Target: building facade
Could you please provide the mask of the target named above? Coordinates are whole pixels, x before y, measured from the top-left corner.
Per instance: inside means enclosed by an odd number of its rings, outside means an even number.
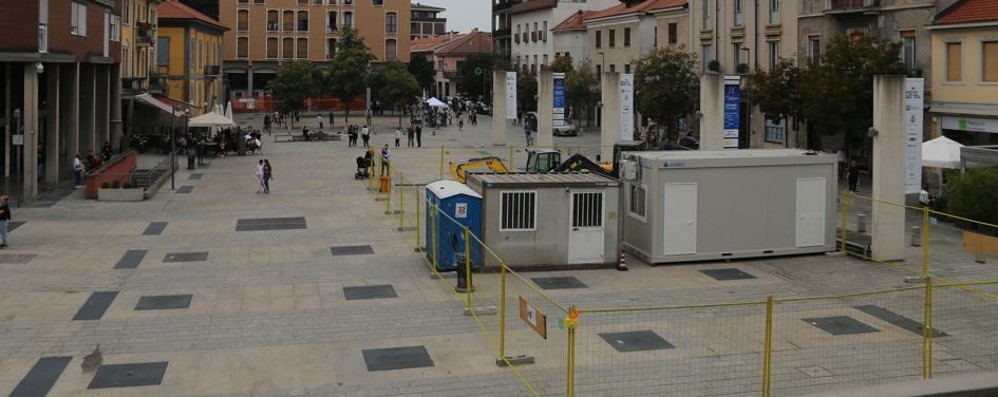
[[[39,184],[53,185],[73,177],[72,160],[77,153],[97,152],[105,142],[113,142],[116,149],[121,137],[119,66],[121,51],[121,21],[116,0],[59,1],[55,0],[23,0],[15,7],[7,6],[0,15],[0,26],[4,26],[4,34],[0,36],[0,67],[3,71],[0,120],[4,135],[0,150],[2,158],[4,189],[13,199],[30,201],[38,194]]]
[[[677,34],[679,25],[688,13],[687,0],[646,0],[620,4],[592,14],[584,20],[587,31],[587,53],[599,76],[605,73],[634,73],[633,65],[657,47],[667,45],[667,41],[659,41],[660,24],[676,23]],[[677,35],[677,45],[681,42]]]
[[[166,96],[185,103],[193,116],[208,112],[221,103],[222,93],[221,73],[223,48],[222,35],[229,29],[218,22],[176,0],[166,0],[159,8],[156,68],[156,74],[166,78]]]
[[[514,65],[519,65],[522,69],[537,71],[543,66],[548,65],[561,51],[555,49],[555,41],[552,35],[552,29],[567,18],[579,11],[591,9],[600,10],[619,4],[618,0],[528,0],[521,3],[513,5],[510,11],[512,35],[510,54],[511,60]]]
[[[510,60],[512,40],[512,35],[511,24],[512,20],[511,11],[514,4],[522,3],[522,0],[492,0],[492,25],[493,47],[498,55]]]
[[[944,135],[965,145],[998,145],[998,0],[963,0],[940,12],[928,28],[931,41],[931,82],[932,94],[930,114],[938,128],[933,132],[933,136]]]
[[[417,3],[411,5],[410,40],[415,40],[421,38],[428,38],[443,34],[447,32],[446,23],[446,18],[439,17],[439,13],[446,11],[446,9],[441,7],[436,7]]]
[[[156,46],[157,40],[157,9],[163,0],[119,0],[121,16],[121,57],[120,66],[122,125],[124,135],[131,135],[136,129],[136,96],[153,91],[160,92],[159,81],[152,81],[149,76],[155,73]]]
[[[379,62],[396,59],[406,63],[409,59],[411,4],[406,0],[220,0],[220,21],[222,25],[234,27],[223,35],[224,76],[235,98],[262,97],[269,81],[274,78],[280,65],[295,60],[307,60],[321,68],[327,68],[336,51],[336,44],[343,28],[356,29]]]
[[[491,34],[474,29],[471,33],[451,38],[448,42],[439,45],[434,51],[436,96],[441,99],[458,96],[461,88],[459,84],[461,79],[460,67],[471,54],[492,54],[493,39]]]

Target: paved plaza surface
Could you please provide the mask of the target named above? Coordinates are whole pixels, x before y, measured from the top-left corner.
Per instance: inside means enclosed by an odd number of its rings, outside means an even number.
[[[209,159],[210,166],[176,173],[176,192],[167,184],[152,199],[137,203],[109,203],[83,199],[80,190],[46,208],[14,208],[14,221],[26,222],[11,233],[11,246],[0,252],[0,396],[526,396],[532,394],[509,369],[496,367],[493,346],[472,317],[464,316],[462,299],[433,278],[414,246],[414,232],[398,232],[398,221],[353,174],[361,148],[347,148],[347,141],[275,143],[265,135],[263,154]],[[758,312],[694,310],[666,315],[590,316],[592,326],[579,340],[576,396],[663,395],[655,390],[672,385],[679,395],[758,395],[761,374],[760,333],[739,330],[760,325]],[[817,255],[746,261],[650,267],[629,256],[630,271],[600,270],[533,272],[525,277],[574,276],[587,287],[550,292],[559,301],[586,308],[761,301],[768,296],[787,297],[836,295],[909,286],[899,270],[850,258]],[[774,391],[781,395],[916,378],[908,367],[900,370],[891,360],[911,360],[917,375],[920,338],[891,323],[854,311],[852,301],[804,306],[775,320],[806,326],[775,341]],[[983,300],[943,294],[938,305],[949,310],[936,316],[951,336],[938,339],[936,374],[998,370],[998,313]],[[479,116],[479,125],[423,131],[423,147],[396,149],[393,164],[407,176],[404,184],[420,185],[439,179],[441,147],[448,162],[491,154],[507,159],[509,147],[492,145],[490,117]],[[558,382],[564,375],[562,351],[522,334],[512,335],[511,350],[537,345],[537,351],[510,351],[537,355],[537,365],[524,367],[524,376],[544,395],[564,395]],[[848,315],[880,330],[879,337],[862,343],[843,343],[800,321],[806,318]],[[978,265],[955,242],[939,258],[938,271],[955,280],[998,280],[996,261]],[[871,302],[913,318],[921,316],[919,292]],[[598,151],[598,132],[585,132],[582,137],[556,138],[556,146],[594,156]],[[275,168],[271,194],[256,194],[254,165],[267,157]],[[377,118],[373,145],[394,144],[395,117]],[[734,268],[755,278],[722,282],[701,271]],[[629,352],[613,344],[633,340],[666,350]],[[487,304],[497,274],[482,274],[481,301]],[[263,115],[237,115],[239,124],[261,128]],[[520,147],[524,135],[511,125],[507,141]],[[563,342],[565,331],[552,324],[550,343]],[[526,156],[518,150],[513,166],[523,168]],[[87,358],[100,345],[100,363]],[[953,243],[952,234],[932,237]],[[117,364],[148,364],[121,368]]]

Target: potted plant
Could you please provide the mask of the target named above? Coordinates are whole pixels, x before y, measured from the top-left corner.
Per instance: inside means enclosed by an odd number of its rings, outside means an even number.
[[[709,71],[714,72],[719,72],[721,68],[720,62],[716,60],[712,60],[708,63],[707,67]]]
[[[991,255],[998,255],[998,228],[984,224],[998,225],[998,190],[998,170],[987,168],[973,168],[951,179],[948,185],[949,194],[947,204],[949,213],[965,219],[954,219],[954,224],[964,229],[964,248],[969,251]]]

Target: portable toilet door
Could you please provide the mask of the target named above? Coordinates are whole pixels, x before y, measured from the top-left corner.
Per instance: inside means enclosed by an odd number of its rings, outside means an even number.
[[[465,246],[464,227],[468,228],[470,233],[477,237],[481,236],[482,223],[481,196],[466,185],[452,180],[441,180],[426,185],[426,243],[424,247],[427,257],[432,263],[435,257],[437,271],[451,271],[456,269],[457,265],[455,258],[457,251],[464,252]],[[481,244],[474,243],[476,237],[471,237],[472,243],[470,249],[472,265],[477,269],[483,265]]]

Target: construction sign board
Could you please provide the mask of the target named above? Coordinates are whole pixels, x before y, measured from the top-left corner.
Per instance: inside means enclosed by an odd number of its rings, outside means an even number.
[[[521,296],[519,298],[519,315],[520,319],[529,325],[544,339],[547,340],[547,330],[546,315],[538,309],[529,303],[525,297]]]

